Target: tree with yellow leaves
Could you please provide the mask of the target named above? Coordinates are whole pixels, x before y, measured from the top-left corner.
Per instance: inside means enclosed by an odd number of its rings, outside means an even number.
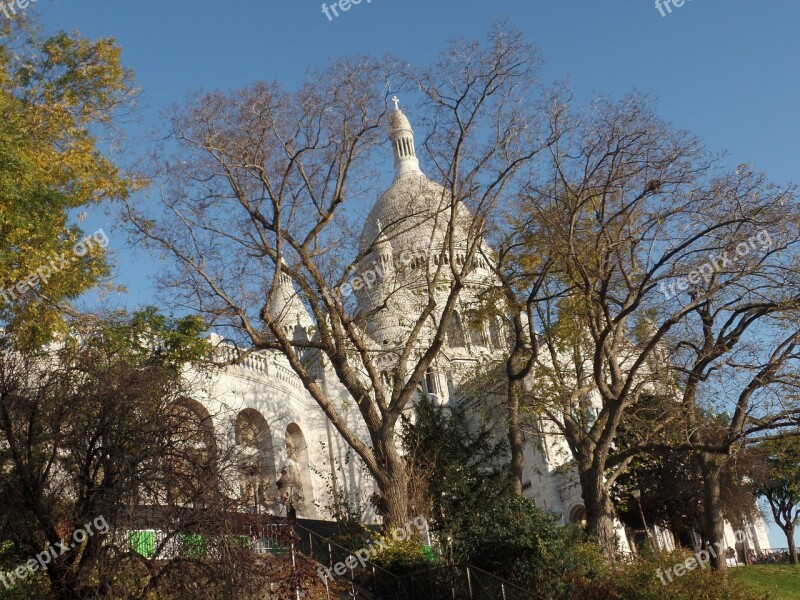
[[[74,219],[79,210],[99,202],[126,197],[137,184],[102,149],[120,111],[130,106],[135,93],[131,72],[121,66],[121,48],[111,39],[87,40],[75,34],[60,33],[44,38],[30,22],[20,20],[6,23],[0,33],[0,326],[28,341],[41,342],[49,334],[60,329],[66,303],[92,287],[109,272],[103,243],[82,243],[86,236]]]

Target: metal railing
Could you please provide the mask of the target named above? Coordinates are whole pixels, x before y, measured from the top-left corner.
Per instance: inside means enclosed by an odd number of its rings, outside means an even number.
[[[347,560],[354,552],[296,523],[296,530],[298,535],[297,548],[299,552],[332,569],[339,563],[345,564],[346,568],[345,575],[333,574],[339,578],[348,581],[353,592],[357,588],[369,591],[373,598],[383,598],[401,600],[407,596],[400,595],[401,587],[399,582],[400,578],[387,570],[368,561],[363,564]]]
[[[347,582],[353,595],[368,600],[545,600],[539,596],[503,579],[471,565],[453,565],[433,567],[404,575],[397,575],[368,560],[357,560],[355,552],[297,523],[277,522],[258,519],[241,528],[235,526],[229,535],[169,532],[159,529],[127,529],[119,531],[121,543],[129,549],[156,560],[186,556],[213,560],[218,555],[220,544],[237,544],[259,554],[285,554],[293,559],[295,550],[334,571],[330,574],[341,582]],[[369,540],[365,538],[363,547],[367,549]]]
[[[463,565],[436,567],[405,575],[399,576],[367,560],[363,561],[346,560],[355,555],[355,551],[346,548],[298,524],[296,528],[298,535],[297,550],[331,569],[340,563],[345,565],[344,575],[333,573],[341,580],[346,580],[353,591],[368,592],[370,598],[379,600],[546,600],[514,584],[471,565]]]
[[[790,563],[790,552],[788,548],[772,548],[774,549],[757,552],[753,552],[749,558],[753,564],[763,564],[786,563]]]
[[[198,533],[184,533],[159,529],[126,529],[117,534],[119,540],[129,549],[149,558],[168,559],[184,556],[196,558],[214,558],[221,543],[236,545],[241,548],[248,548],[259,554],[282,554],[288,551],[295,534],[292,525],[285,523],[270,523],[266,522],[250,526],[246,529],[223,536]]]
[[[407,575],[400,578],[402,587],[406,592],[404,598],[426,600],[450,599],[455,600],[543,600],[546,599],[503,579],[472,565],[456,565],[431,569]]]

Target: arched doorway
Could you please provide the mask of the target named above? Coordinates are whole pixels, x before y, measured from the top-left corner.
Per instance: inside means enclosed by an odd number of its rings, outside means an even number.
[[[240,478],[240,489],[241,499],[245,509],[258,513],[274,508],[275,493],[272,488],[276,480],[272,435],[268,423],[260,412],[247,408],[237,414],[234,426],[236,444],[239,451],[238,458]]]
[[[165,449],[164,460],[167,476],[164,480],[166,499],[168,503],[174,502],[190,506],[203,506],[206,502],[219,488],[217,457],[217,446],[212,418],[207,409],[200,403],[190,398],[181,398],[173,403],[167,414],[170,437]]]
[[[570,511],[569,516],[569,523],[577,526],[582,528],[586,526],[586,508],[582,505],[578,505],[573,507]]]
[[[287,426],[285,437],[287,461],[285,466],[290,476],[295,480],[297,487],[294,495],[293,502],[299,516],[309,517],[315,515],[313,492],[307,443],[300,427],[296,423],[292,423]]]

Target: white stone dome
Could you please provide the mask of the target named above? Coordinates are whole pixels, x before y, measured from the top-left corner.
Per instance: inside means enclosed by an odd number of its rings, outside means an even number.
[[[407,118],[399,108],[391,114],[389,121],[389,134],[393,147],[395,162],[395,177],[391,186],[379,198],[368,214],[362,232],[360,242],[362,251],[372,250],[373,257],[384,251],[388,240],[397,272],[401,271],[400,266],[409,264],[414,257],[423,255],[429,259],[440,254],[445,243],[450,214],[451,196],[443,186],[427,178],[420,169],[415,150],[413,128]],[[460,203],[456,209],[464,214],[459,216],[455,235],[456,246],[467,242],[471,219],[468,210]]]
[[[395,156],[395,177],[391,186],[379,197],[366,218],[360,240],[360,247],[365,256],[357,270],[362,284],[356,292],[360,314],[365,318],[364,329],[380,347],[391,347],[401,340],[405,339],[427,301],[427,293],[419,293],[430,285],[430,274],[441,266],[439,283],[446,287],[451,277],[450,262],[455,261],[455,269],[463,266],[473,218],[468,209],[460,202],[454,207],[457,212],[454,235],[455,254],[450,257],[447,236],[451,218],[451,194],[443,186],[427,178],[420,169],[415,153],[412,128],[406,116],[398,109],[390,117],[390,134]],[[472,273],[470,279],[477,283],[488,273]],[[448,294],[444,288],[437,293]]]
[[[407,174],[395,180],[389,189],[382,194],[369,213],[365,222],[361,238],[362,248],[374,247],[379,243],[388,240],[392,247],[392,252],[396,261],[404,250],[426,251],[432,241],[434,246],[443,244],[449,215],[449,196],[442,186],[430,180],[421,172]],[[438,235],[433,234],[435,230],[441,231]]]

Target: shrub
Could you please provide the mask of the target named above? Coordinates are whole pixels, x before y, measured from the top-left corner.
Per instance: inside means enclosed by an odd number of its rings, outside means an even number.
[[[360,532],[354,532],[338,535],[331,538],[332,541],[348,550],[353,552],[366,547],[373,533],[365,528]]]
[[[697,568],[680,577],[673,576],[673,581],[663,584],[656,573],[659,568],[663,572],[693,555],[684,549],[673,553],[658,552],[647,553],[640,557],[634,563],[620,565],[610,569],[599,577],[590,580],[585,579],[578,582],[570,600],[763,600],[767,597],[754,592],[745,585],[734,580],[728,579],[708,568]]]
[[[587,541],[581,531],[571,526],[562,526],[558,515],[541,511],[530,498],[511,496],[477,514],[469,528],[461,531],[454,541],[455,559],[472,564],[548,598],[567,598],[580,583],[600,577],[607,569],[598,548]]]
[[[390,536],[383,538],[385,546],[371,557],[370,561],[397,575],[403,575],[423,570],[432,567],[429,557],[420,541],[416,539],[409,539],[398,541]]]

